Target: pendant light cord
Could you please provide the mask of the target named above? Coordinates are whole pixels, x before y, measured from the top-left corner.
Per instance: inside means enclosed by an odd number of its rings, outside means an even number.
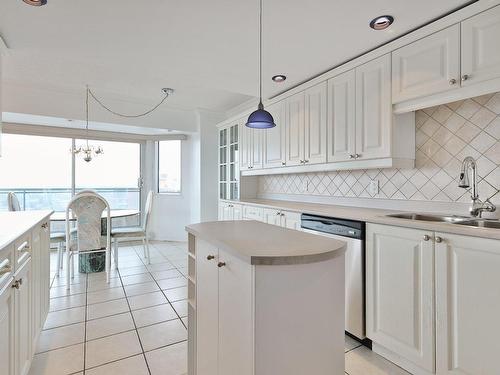
[[[92,96],[92,97],[102,108],[111,113],[117,116],[123,117],[126,118],[136,118],[145,116],[151,113],[155,110],[162,105],[169,96],[168,92],[164,93],[164,96],[161,101],[152,108],[142,113],[130,115],[128,114],[124,114],[114,111],[108,107],[99,99],[96,96],[87,86],[87,108],[88,106],[88,95]]]
[[[262,18],[263,4],[263,0],[260,0],[259,17],[259,70],[259,106],[263,105],[262,104]]]
[[[90,91],[88,85],[86,87],[86,141],[87,149],[90,147],[88,147],[89,145],[89,93]]]

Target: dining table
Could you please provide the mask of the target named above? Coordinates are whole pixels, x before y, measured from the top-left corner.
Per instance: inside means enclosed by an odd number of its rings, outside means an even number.
[[[104,271],[105,267],[105,254],[102,252],[98,252],[94,253],[79,254],[79,273],[91,273]],[[113,219],[124,218],[140,215],[140,211],[132,209],[111,209],[110,214],[111,224],[113,224]],[[55,211],[50,218],[51,222],[66,222],[66,211]],[[101,234],[106,237],[107,231],[107,211],[104,210],[101,217]],[[76,220],[70,213],[68,220],[72,222]]]

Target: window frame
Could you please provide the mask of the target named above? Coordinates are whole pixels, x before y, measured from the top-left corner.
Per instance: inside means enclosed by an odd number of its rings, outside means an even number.
[[[164,140],[159,140],[155,142],[155,159],[156,169],[155,167],[156,173],[155,180],[156,190],[155,188],[157,194],[168,196],[179,196],[183,194],[183,170],[182,166],[183,162],[183,144],[182,139],[166,139]],[[160,191],[159,183],[160,181],[159,174],[160,176],[160,142],[169,142],[173,141],[179,141],[180,164],[179,187],[179,192],[164,192]]]

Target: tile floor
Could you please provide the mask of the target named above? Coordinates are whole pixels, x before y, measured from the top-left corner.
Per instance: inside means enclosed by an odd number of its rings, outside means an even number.
[[[151,246],[151,265],[143,263],[142,246],[131,245],[120,247],[119,270],[113,270],[110,284],[106,283],[104,273],[77,274],[71,284],[70,292],[66,290],[65,277],[55,277],[56,254],[51,257],[52,277],[50,312],[40,338],[29,375],[182,375],[187,373],[187,306],[186,302],[187,294],[187,244],[176,242],[153,242]],[[346,364],[346,375],[402,375],[408,373],[377,355],[347,336],[345,340]]]

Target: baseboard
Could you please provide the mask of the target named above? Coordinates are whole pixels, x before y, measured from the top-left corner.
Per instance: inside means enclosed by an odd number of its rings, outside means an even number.
[[[407,371],[411,374],[416,375],[434,375],[436,371],[430,372],[418,366],[412,362],[406,359],[386,348],[372,341],[372,351],[378,354],[393,363]]]

